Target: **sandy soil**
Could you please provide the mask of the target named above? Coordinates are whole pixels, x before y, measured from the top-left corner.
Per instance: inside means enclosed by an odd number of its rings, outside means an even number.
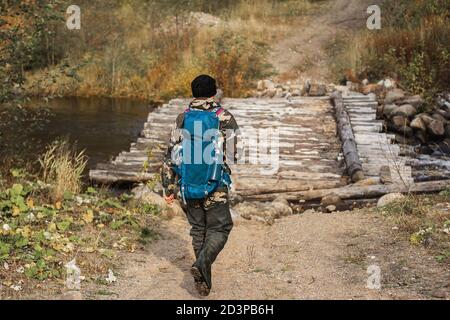
[[[427,299],[449,290],[449,272],[423,250],[410,246],[406,240],[402,239],[375,213],[353,211],[329,214],[310,212],[281,219],[271,226],[238,218],[229,240],[213,267],[213,289],[208,299]],[[118,272],[118,280],[113,285],[89,289],[83,293],[85,299],[199,299],[189,269],[195,258],[190,243],[189,226],[184,217],[178,217],[164,223],[161,232],[161,239],[148,246],[146,252],[130,254],[121,258],[126,262]],[[366,288],[368,276],[367,267],[377,265],[381,271],[381,290]]]

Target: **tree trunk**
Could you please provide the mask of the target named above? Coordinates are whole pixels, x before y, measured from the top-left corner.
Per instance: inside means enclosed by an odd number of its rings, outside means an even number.
[[[366,186],[351,185],[347,187],[343,187],[330,189],[314,190],[295,192],[265,194],[243,197],[247,200],[262,201],[271,201],[279,196],[283,196],[286,200],[293,201],[298,201],[302,200],[307,201],[317,201],[323,198],[324,196],[333,195],[339,196],[343,200],[376,198],[386,194],[395,192],[406,193],[429,193],[438,192],[446,189],[450,184],[450,180],[441,180],[437,181],[434,181],[415,183],[408,186],[401,184],[372,185]]]
[[[335,114],[339,133],[342,144],[342,149],[346,165],[347,171],[353,182],[356,182],[363,179],[364,177],[361,160],[360,161],[354,136],[349,117],[345,109],[342,96],[340,92],[334,92],[331,97],[335,110]]]

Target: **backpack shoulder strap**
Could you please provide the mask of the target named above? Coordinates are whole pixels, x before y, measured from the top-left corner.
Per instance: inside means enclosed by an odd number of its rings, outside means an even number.
[[[223,109],[220,105],[217,110],[215,112],[217,116],[219,116],[226,110],[224,109]]]

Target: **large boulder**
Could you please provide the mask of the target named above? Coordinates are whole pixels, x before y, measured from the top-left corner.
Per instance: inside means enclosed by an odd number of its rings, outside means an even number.
[[[418,114],[417,117],[420,117],[422,121],[423,121],[425,125],[427,125],[435,119],[433,118],[428,114],[426,113],[420,113],[422,114]]]
[[[433,113],[432,116],[433,119],[438,120],[444,123],[448,122],[447,121],[447,120],[444,116],[439,113]]]
[[[394,102],[399,101],[405,98],[405,94],[403,90],[401,89],[396,88],[387,92],[386,97],[385,95],[384,103],[387,104],[396,103]]]
[[[377,203],[377,207],[380,208],[392,203],[395,202],[403,200],[405,197],[403,194],[399,193],[390,193],[383,196],[379,199]]]
[[[410,124],[410,127],[416,130],[424,131],[425,132],[426,130],[426,126],[424,122],[421,117],[417,117],[413,119]]]
[[[400,134],[408,136],[408,137],[413,135],[413,133],[412,129],[408,126],[409,122],[408,118],[402,115],[397,115],[393,117],[392,117],[388,123],[388,128],[392,131],[394,131],[400,133]]]
[[[407,97],[403,99],[396,102],[397,104],[401,105],[405,104],[409,104],[416,108],[417,109],[423,106],[424,102],[423,98],[419,95],[415,95],[413,96]]]
[[[398,106],[394,104],[385,104],[383,110],[383,115],[386,117],[390,117],[394,110],[398,108]]]
[[[445,133],[445,129],[444,124],[442,121],[433,119],[427,126],[428,132],[434,136],[440,137],[444,135]]]
[[[395,115],[390,121],[395,127],[402,128],[405,126],[408,126],[410,123],[409,119],[406,116],[402,115]]]
[[[434,110],[436,111],[434,112],[438,114],[448,121],[449,119],[450,121],[450,113],[446,111],[441,109]]]
[[[416,115],[417,111],[413,106],[409,104],[404,104],[406,105],[402,105],[394,109],[391,115],[395,116],[396,115],[401,115],[410,118]]]

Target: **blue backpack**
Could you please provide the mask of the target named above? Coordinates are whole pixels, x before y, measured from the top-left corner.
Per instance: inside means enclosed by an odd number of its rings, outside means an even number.
[[[190,108],[185,111],[184,116],[182,139],[181,147],[174,151],[176,155],[172,155],[175,165],[175,170],[179,178],[178,182],[183,200],[204,199],[222,186],[228,186],[232,183],[229,174],[224,171],[223,154],[223,142],[220,141],[220,127],[219,115],[224,111],[220,106],[211,111],[199,110]]]

